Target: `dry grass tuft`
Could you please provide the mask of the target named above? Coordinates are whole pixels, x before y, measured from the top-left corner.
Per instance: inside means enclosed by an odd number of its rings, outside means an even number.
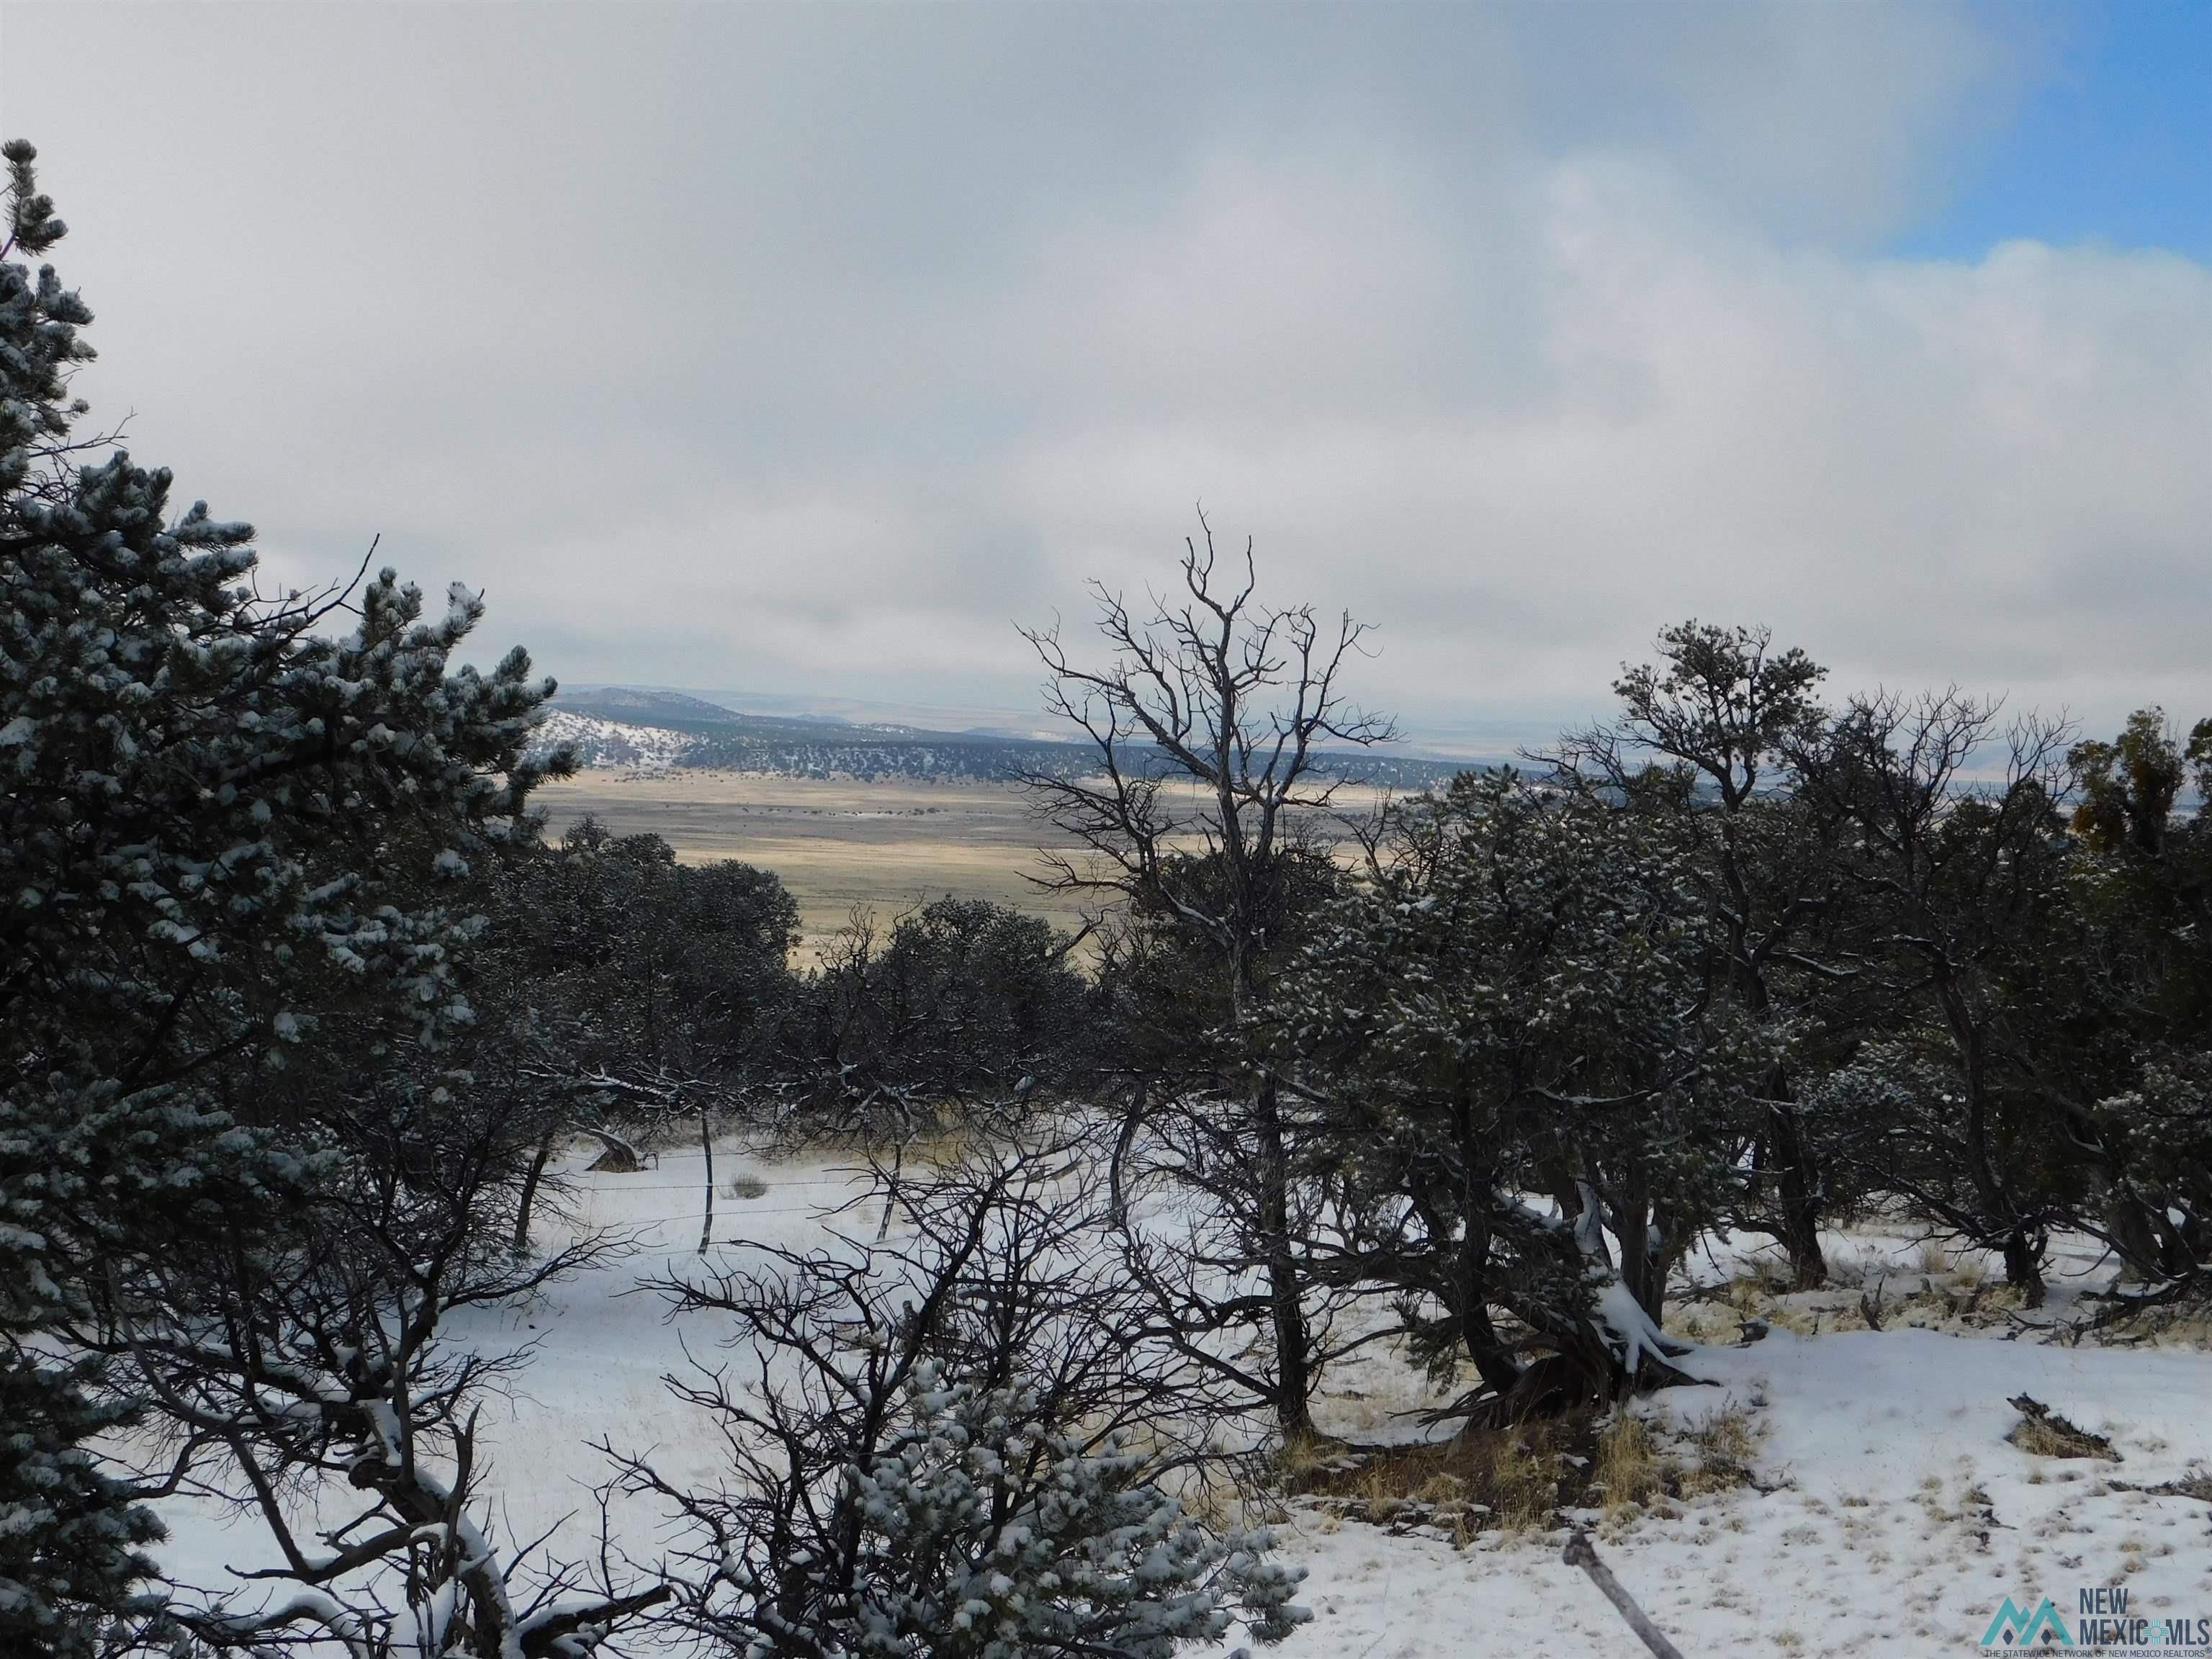
[[[1511,1429],[1492,1437],[1489,1451],[1489,1470],[1497,1523],[1507,1533],[1521,1533],[1548,1527],[1560,1503],[1569,1474],[1577,1471],[1564,1455],[1565,1425],[1554,1421]]]
[[[1773,1299],[1790,1294],[1795,1288],[1795,1272],[1786,1259],[1773,1255],[1762,1255],[1751,1258],[1729,1282],[1730,1300],[1742,1313],[1758,1312]]]
[[[1289,1493],[1317,1492],[1327,1489],[1326,1483],[1333,1477],[1350,1473],[1361,1466],[1358,1455],[1347,1450],[1340,1443],[1315,1435],[1303,1435],[1282,1443],[1273,1455],[1271,1470],[1274,1483]]]
[[[732,1199],[745,1200],[757,1199],[764,1195],[769,1190],[768,1183],[756,1175],[744,1174],[732,1178],[727,1184],[725,1189],[726,1195]]]
[[[1564,1510],[1600,1507],[1609,1526],[1624,1526],[1647,1514],[1680,1516],[1672,1501],[1705,1497],[1754,1485],[1761,1431],[1749,1406],[1729,1404],[1677,1437],[1644,1416],[1623,1410],[1602,1425],[1585,1413],[1495,1429],[1469,1427],[1450,1441],[1358,1453],[1346,1448],[1300,1444],[1285,1449],[1274,1467],[1284,1493],[1311,1497],[1331,1521],[1359,1521],[1401,1531],[1421,1528],[1440,1533],[1461,1547],[1480,1530],[1514,1536],[1554,1528]]]
[[[1743,1315],[1733,1304],[1717,1307],[1702,1301],[1671,1302],[1667,1310],[1664,1328],[1668,1334],[1697,1344],[1712,1344],[1735,1340],[1740,1334]]]
[[[2122,1460],[2108,1437],[2088,1432],[2025,1393],[2009,1401],[2023,1416],[2006,1437],[2011,1444],[2033,1455],[2053,1458],[2089,1458],[2117,1462]]]
[[[2212,1350],[2212,1310],[2188,1304],[2172,1304],[2123,1310],[2117,1307],[2075,1328],[2085,1331],[2087,1340],[2103,1345],[2148,1346],[2201,1351]]]
[[[1609,1520],[1618,1521],[1648,1505],[1653,1498],[1668,1493],[1671,1480],[1679,1480],[1680,1469],[1661,1455],[1648,1425],[1641,1417],[1624,1411],[1599,1434],[1593,1485],[1601,1489],[1604,1511]]]
[[[1746,1407],[1732,1402],[1703,1419],[1685,1435],[1685,1443],[1695,1453],[1695,1462],[1680,1474],[1679,1494],[1686,1498],[1721,1492],[1755,1485],[1758,1448],[1763,1433]]]
[[[1520,1534],[1551,1527],[1560,1508],[1587,1495],[1595,1447],[1589,1419],[1571,1418],[1489,1430],[1470,1428],[1447,1442],[1386,1449],[1363,1455],[1300,1446],[1287,1449],[1276,1466],[1285,1491],[1313,1496],[1325,1513],[1401,1530],[1419,1526],[1441,1532],[1462,1547],[1480,1529]]]

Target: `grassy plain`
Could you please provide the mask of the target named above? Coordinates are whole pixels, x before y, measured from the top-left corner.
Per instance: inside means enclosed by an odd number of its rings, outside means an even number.
[[[1044,874],[1039,848],[1072,845],[1036,815],[1024,793],[1012,787],[971,782],[811,779],[693,768],[644,774],[621,769],[586,769],[568,781],[545,784],[533,799],[548,812],[548,836],[556,838],[587,814],[619,835],[653,833],[667,841],[684,864],[735,859],[775,872],[799,905],[804,957],[813,958],[858,908],[872,911],[884,925],[904,910],[945,896],[988,900],[1034,914],[1071,933],[1083,926],[1083,911],[1069,896],[1044,891],[1027,878]],[[1336,797],[1336,811],[1363,814],[1378,804],[1376,790],[1346,787]],[[1194,802],[1176,808],[1186,817]]]
[[[687,769],[644,775],[603,768],[544,787],[535,799],[549,813],[549,835],[556,837],[588,813],[618,835],[653,833],[667,840],[685,864],[734,858],[775,872],[800,907],[803,955],[813,956],[859,907],[872,909],[884,923],[906,908],[950,894],[1015,906],[1072,931],[1082,925],[1077,907],[1024,879],[1042,871],[1036,849],[1057,839],[1013,788],[971,783],[817,780]]]

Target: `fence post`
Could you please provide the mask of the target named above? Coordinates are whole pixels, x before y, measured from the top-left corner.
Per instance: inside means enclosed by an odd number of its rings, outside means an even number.
[[[714,1182],[708,1107],[703,1097],[701,1110],[702,1144],[705,1164],[705,1182],[702,1231],[697,1253],[703,1257],[709,1249],[714,1212]]]

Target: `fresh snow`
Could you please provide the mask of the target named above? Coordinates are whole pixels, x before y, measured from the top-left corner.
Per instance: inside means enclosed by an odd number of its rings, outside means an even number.
[[[2124,1584],[2130,1612],[2154,1619],[2212,1619],[2212,1502],[2133,1489],[2212,1477],[2212,1354],[2195,1348],[2070,1346],[2009,1322],[1979,1332],[1912,1328],[1801,1334],[1776,1323],[1760,1340],[1696,1348],[1678,1364],[1711,1386],[1669,1389],[1635,1402],[1662,1437],[1718,1409],[1744,1407],[1761,1433],[1758,1486],[1682,1502],[1678,1520],[1647,1516],[1619,1530],[1591,1521],[1601,1556],[1686,1655],[1971,1654],[2006,1596],[2026,1608],[2048,1595],[2072,1630],[2081,1590]],[[630,1231],[635,1252],[556,1287],[532,1304],[455,1321],[453,1337],[489,1349],[536,1345],[514,1401],[486,1406],[490,1530],[504,1543],[572,1516],[556,1543],[572,1558],[596,1550],[594,1486],[607,1473],[591,1441],[651,1454],[665,1474],[707,1484],[719,1473],[718,1439],[666,1395],[659,1378],[692,1353],[711,1358],[717,1333],[695,1322],[679,1329],[637,1279],[697,1265],[701,1154],[671,1150],[635,1176],[586,1171],[598,1146],[580,1145],[562,1170],[574,1224]],[[1314,1619],[1276,1650],[1285,1659],[1490,1659],[1634,1654],[1633,1638],[1583,1575],[1559,1561],[1565,1531],[1505,1539],[1483,1533],[1464,1551],[1425,1531],[1393,1532],[1297,1504],[1279,1530],[1282,1552],[1310,1570],[1298,1598]],[[751,1174],[767,1184],[759,1199],[715,1194],[715,1238],[799,1246],[821,1238],[823,1214],[854,1195],[859,1179],[834,1158],[766,1163],[718,1147],[717,1181]],[[1429,1401],[1414,1375],[1372,1349],[1337,1374],[1324,1425],[1363,1440],[1408,1437],[1409,1413]],[[185,1582],[222,1583],[225,1566],[262,1564],[267,1546],[254,1523],[229,1524],[215,1508],[176,1504],[163,1564]],[[2037,1459],[2006,1443],[2023,1390],[2114,1443],[2121,1462]],[[1842,1235],[1835,1258],[1917,1281],[1906,1238]],[[629,1554],[650,1563],[669,1540],[658,1515],[632,1509],[617,1513]],[[2086,1260],[2053,1297],[2062,1307],[2090,1280]],[[872,1237],[878,1210],[842,1221],[847,1232]],[[1709,1271],[1724,1274],[1738,1263],[1722,1251]],[[735,1261],[745,1246],[725,1242],[714,1254]]]
[[[2212,1618],[2212,1504],[2118,1489],[2205,1475],[2212,1452],[2212,1354],[2041,1346],[1907,1329],[1801,1337],[1780,1329],[1747,1347],[1703,1348],[1679,1364],[1717,1387],[1668,1390],[1638,1403],[1655,1420],[1684,1424],[1729,1403],[1749,1407],[1767,1431],[1759,1458],[1761,1486],[1683,1503],[1679,1522],[1645,1518],[1617,1537],[1597,1532],[1599,1554],[1686,1656],[1972,1653],[2007,1595],[2027,1607],[2047,1594],[2073,1626],[2079,1589],[2125,1584],[2131,1612],[2162,1618]],[[1286,1658],[1474,1659],[1530,1654],[1624,1655],[1635,1650],[1624,1626],[1586,1577],[1559,1559],[1565,1533],[1504,1542],[1484,1534],[1463,1553],[1443,1540],[1305,1516],[1284,1543],[1310,1571],[1301,1597],[1316,1620],[1278,1650]],[[2112,1436],[2122,1463],[2036,1459],[2003,1439],[2019,1416],[2005,1401],[2023,1389],[2083,1425]]]

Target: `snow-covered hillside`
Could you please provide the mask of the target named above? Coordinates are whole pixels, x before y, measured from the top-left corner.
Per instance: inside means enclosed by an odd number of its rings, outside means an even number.
[[[2212,1353],[2189,1346],[2076,1346],[2003,1316],[1978,1327],[1975,1262],[1929,1259],[1904,1237],[1841,1235],[1833,1258],[1890,1287],[1885,1329],[1834,1329],[1835,1321],[1783,1297],[1761,1322],[1744,1317],[1759,1292],[1725,1250],[1705,1263],[1715,1297],[1697,1306],[1714,1341],[1685,1363],[1708,1387],[1675,1389],[1637,1402],[1662,1450],[1717,1414],[1734,1413],[1755,1447],[1752,1484],[1649,1505],[1633,1518],[1588,1510],[1603,1559],[1691,1659],[1742,1655],[1972,1654],[2006,1598],[2029,1610],[2047,1595],[2075,1636],[2081,1591],[2124,1589],[2127,1613],[2154,1620],[2212,1619]],[[517,1396],[483,1425],[499,1532],[525,1538],[569,1517],[560,1536],[571,1555],[596,1550],[592,1489],[608,1472],[592,1441],[652,1453],[665,1473],[708,1484],[718,1471],[719,1441],[661,1386],[690,1352],[711,1358],[719,1332],[669,1323],[657,1297],[629,1293],[641,1278],[695,1266],[702,1170],[696,1148],[629,1175],[589,1172],[581,1146],[566,1160],[577,1224],[631,1231],[638,1250],[522,1308],[484,1312],[455,1331],[486,1350],[536,1345]],[[1528,1654],[1620,1656],[1632,1651],[1626,1629],[1584,1576],[1560,1562],[1564,1528],[1477,1532],[1463,1549],[1435,1528],[1379,1527],[1303,1500],[1291,1505],[1281,1543],[1310,1573],[1299,1598],[1315,1616],[1278,1651],[1285,1659],[1525,1659]],[[737,1260],[755,1243],[801,1244],[822,1237],[823,1217],[860,1184],[832,1160],[764,1163],[729,1145],[718,1152],[714,1260]],[[1324,1425],[1367,1441],[1415,1435],[1409,1411],[1431,1401],[1417,1376],[1384,1351],[1374,1350],[1334,1372]],[[167,1564],[204,1584],[266,1550],[250,1523],[232,1533],[212,1507],[172,1504]],[[2008,1443],[2023,1392],[2112,1439],[2119,1462],[2038,1457]],[[649,1563],[668,1540],[660,1516],[620,1511],[629,1555]],[[2076,1256],[2055,1281],[2057,1307],[2110,1273]],[[758,1196],[731,1197],[732,1176],[757,1177]]]
[[[573,746],[580,765],[595,768],[623,768],[656,772],[680,764],[696,739],[684,732],[661,727],[629,724],[556,708],[545,711],[538,727],[536,748],[543,752],[563,744]]]

